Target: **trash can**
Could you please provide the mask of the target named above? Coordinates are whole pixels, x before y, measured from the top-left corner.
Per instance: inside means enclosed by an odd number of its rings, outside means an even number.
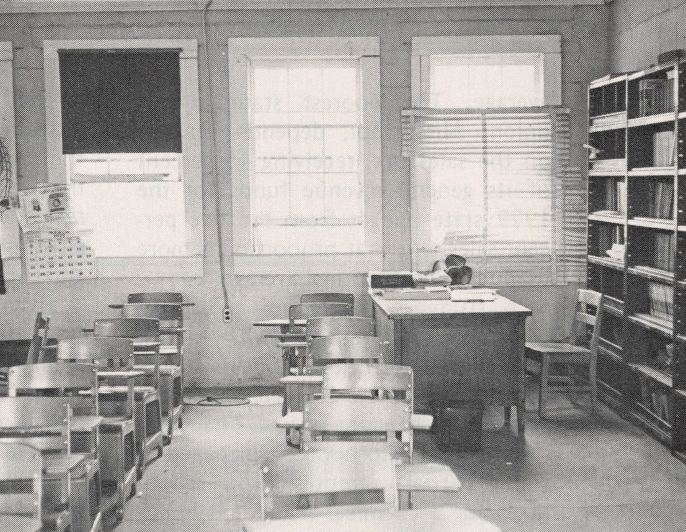
[[[481,451],[482,423],[484,406],[482,400],[455,400],[441,403],[437,407],[435,414],[437,446],[444,451]]]

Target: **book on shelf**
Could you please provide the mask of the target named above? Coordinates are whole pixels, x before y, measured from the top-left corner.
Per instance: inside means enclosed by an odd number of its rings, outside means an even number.
[[[591,170],[595,171],[604,172],[622,172],[626,170],[626,159],[597,159],[591,161]]]
[[[653,181],[650,187],[650,195],[648,209],[648,215],[650,218],[669,219],[673,218],[674,190],[673,183],[664,181]]]
[[[650,315],[662,320],[671,322],[673,314],[673,299],[674,295],[672,286],[656,282],[649,282],[648,285],[649,309]]]
[[[625,214],[625,206],[627,203],[627,192],[626,183],[623,181],[616,181],[617,199],[617,209],[621,214]]]
[[[669,130],[665,131],[653,132],[653,167],[670,167],[674,165],[674,151],[675,135],[673,130]]]
[[[654,241],[653,258],[653,266],[660,269],[668,271],[674,271],[674,262],[675,236],[673,233],[655,232],[653,236]]]

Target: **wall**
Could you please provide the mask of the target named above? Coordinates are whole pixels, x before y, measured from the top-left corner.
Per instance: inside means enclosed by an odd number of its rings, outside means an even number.
[[[410,268],[409,211],[409,160],[400,157],[400,110],[410,104],[410,42],[411,36],[501,34],[562,34],[563,47],[563,103],[572,109],[573,164],[582,166],[585,155],[580,147],[585,138],[586,83],[606,72],[608,11],[604,6],[575,7],[378,9],[372,10],[212,11],[209,15],[209,47],[214,99],[209,102],[207,81],[201,76],[201,117],[203,152],[203,190],[205,233],[205,276],[200,279],[104,279],[48,284],[9,281],[7,295],[0,297],[0,338],[28,337],[36,310],[52,315],[54,336],[75,336],[95,318],[116,315],[106,304],[124,301],[129,291],[176,290],[198,305],[188,310],[187,373],[189,384],[204,386],[250,382],[274,382],[280,373],[280,357],[273,340],[265,341],[251,323],[258,318],[282,317],[301,292],[333,290],[355,292],[357,313],[367,315],[371,313],[364,276],[317,276],[233,277],[231,259],[231,200],[229,148],[227,41],[229,37],[372,35],[381,39],[384,264],[387,269]],[[0,35],[15,45],[15,92],[19,185],[22,190],[47,181],[46,164],[42,44],[43,39],[191,38],[203,41],[200,12],[149,13],[0,15]],[[550,339],[560,337],[560,325],[566,323],[574,288],[519,288],[506,288],[503,293],[535,311],[528,330],[531,338]],[[207,147],[211,141],[209,115],[215,115],[220,197],[233,322],[223,324],[214,210],[214,189]],[[201,52],[201,74],[205,69]]]
[[[612,25],[610,49],[611,53],[611,67],[613,72],[621,72],[642,69],[657,62],[658,55],[663,52],[680,48],[686,48],[686,0],[615,0],[611,10]]]

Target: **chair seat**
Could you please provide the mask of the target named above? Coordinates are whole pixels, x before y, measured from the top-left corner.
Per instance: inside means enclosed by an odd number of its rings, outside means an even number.
[[[104,394],[125,394],[129,391],[127,386],[100,386],[99,389],[99,393]],[[146,394],[156,393],[156,389],[152,386],[134,386],[134,393],[137,399]]]
[[[461,487],[461,483],[449,466],[443,464],[429,463],[414,463],[410,464],[405,463],[397,465],[396,472],[398,489],[405,491],[459,491]]]
[[[527,350],[547,354],[590,354],[590,350],[584,347],[566,343],[557,343],[553,342],[547,343],[539,343],[527,342],[525,345]]]
[[[159,367],[161,375],[168,376],[180,376],[181,372],[180,366],[174,365],[160,365]],[[154,372],[155,366],[153,365],[143,365],[135,364],[134,369],[146,372],[148,374]]]
[[[2,515],[0,518],[0,530],[16,532],[40,532],[44,530],[49,530],[49,528],[43,529],[43,524],[41,520],[26,516]]]

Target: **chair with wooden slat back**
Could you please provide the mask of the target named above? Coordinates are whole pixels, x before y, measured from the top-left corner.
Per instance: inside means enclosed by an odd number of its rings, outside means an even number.
[[[71,442],[72,413],[70,405],[58,397],[2,397],[0,401],[0,443],[19,444],[28,445],[41,453],[43,464],[43,483],[42,488],[43,504],[40,518],[45,530],[72,530],[72,514],[70,504],[71,482],[72,476],[80,477],[84,467],[84,458],[79,455],[71,455]],[[6,530],[17,530],[17,528],[9,528]]]
[[[73,412],[71,438],[71,452],[84,455],[85,466],[78,477],[72,477],[70,506],[72,517],[72,532],[87,532],[102,528],[102,517],[100,506],[102,499],[100,463],[100,425],[102,420],[99,416],[98,397],[98,380],[95,366],[91,364],[40,363],[11,367],[9,374],[9,392],[11,397],[24,396],[33,396],[46,394],[52,397],[58,397],[70,405]]]
[[[47,343],[50,320],[49,316],[44,318],[41,312],[37,312],[32,338],[27,357],[27,364],[30,364],[42,362],[44,357],[44,348]]]
[[[379,339],[374,336],[352,336],[336,335],[334,336],[322,336],[309,338],[306,343],[306,363],[303,369],[303,375],[292,375],[282,378],[281,382],[285,387],[285,413],[276,425],[287,429],[287,444],[295,446],[299,440],[293,431],[297,431],[302,425],[302,417],[303,405],[309,400],[317,398],[321,393],[321,388],[323,368],[330,364],[347,363],[378,363],[382,361],[382,348]],[[330,318],[328,326],[319,328],[316,332],[341,332],[347,329],[337,328],[330,325],[336,318]],[[360,329],[364,332],[369,332],[368,321],[354,322],[355,329]]]
[[[354,306],[354,295],[349,293],[321,292],[323,293],[310,293],[302,294],[300,301],[302,303],[325,303],[329,302],[338,303],[346,303]]]
[[[56,358],[65,366],[72,365],[93,364],[96,369],[97,377],[106,384],[98,387],[98,402],[99,414],[105,417],[100,428],[100,439],[101,479],[104,511],[114,511],[118,517],[123,516],[124,507],[127,497],[136,493],[136,477],[137,469],[135,417],[134,380],[136,373],[133,369],[133,341],[127,338],[107,337],[82,337],[78,338],[59,340]]]
[[[19,530],[30,532],[39,532],[43,530],[43,459],[40,452],[27,444],[17,443],[3,443],[0,439],[0,529],[8,531]],[[56,518],[58,529],[64,529],[62,517]],[[68,519],[68,514],[65,510],[64,517]]]
[[[145,318],[114,318],[94,320],[94,337],[109,337],[126,338],[133,341],[134,355],[134,371],[142,358],[146,360],[153,359],[152,372],[148,365],[142,367],[143,375],[137,377],[134,389],[136,438],[139,458],[138,471],[138,479],[142,478],[143,473],[149,461],[155,458],[155,450],[158,458],[162,456],[165,437],[162,430],[161,397],[160,386],[160,324],[159,320]]]
[[[183,398],[183,310],[180,304],[164,303],[137,303],[122,305],[122,318],[147,318],[159,320],[161,329],[160,335],[166,339],[171,336],[172,340],[160,345],[160,358],[163,359],[160,368],[160,387],[162,399],[162,415],[167,417],[167,439],[171,441],[174,425],[182,426]],[[137,364],[135,368],[151,371],[152,367]]]
[[[595,413],[597,398],[596,372],[598,343],[604,311],[605,299],[603,295],[595,291],[580,289],[577,294],[575,314],[572,326],[570,343],[546,342],[526,342],[526,363],[528,371],[540,374],[538,415],[544,418],[546,397],[550,392],[589,393],[591,402],[591,413]],[[572,368],[581,365],[588,366],[588,383],[583,385],[575,385]],[[551,364],[562,365],[567,368],[567,375],[551,375]],[[551,381],[560,383],[551,387]]]
[[[335,453],[315,452],[267,460],[263,465],[261,475],[262,519],[276,519],[338,513],[393,512],[398,510],[398,496],[394,462],[387,453]]]

